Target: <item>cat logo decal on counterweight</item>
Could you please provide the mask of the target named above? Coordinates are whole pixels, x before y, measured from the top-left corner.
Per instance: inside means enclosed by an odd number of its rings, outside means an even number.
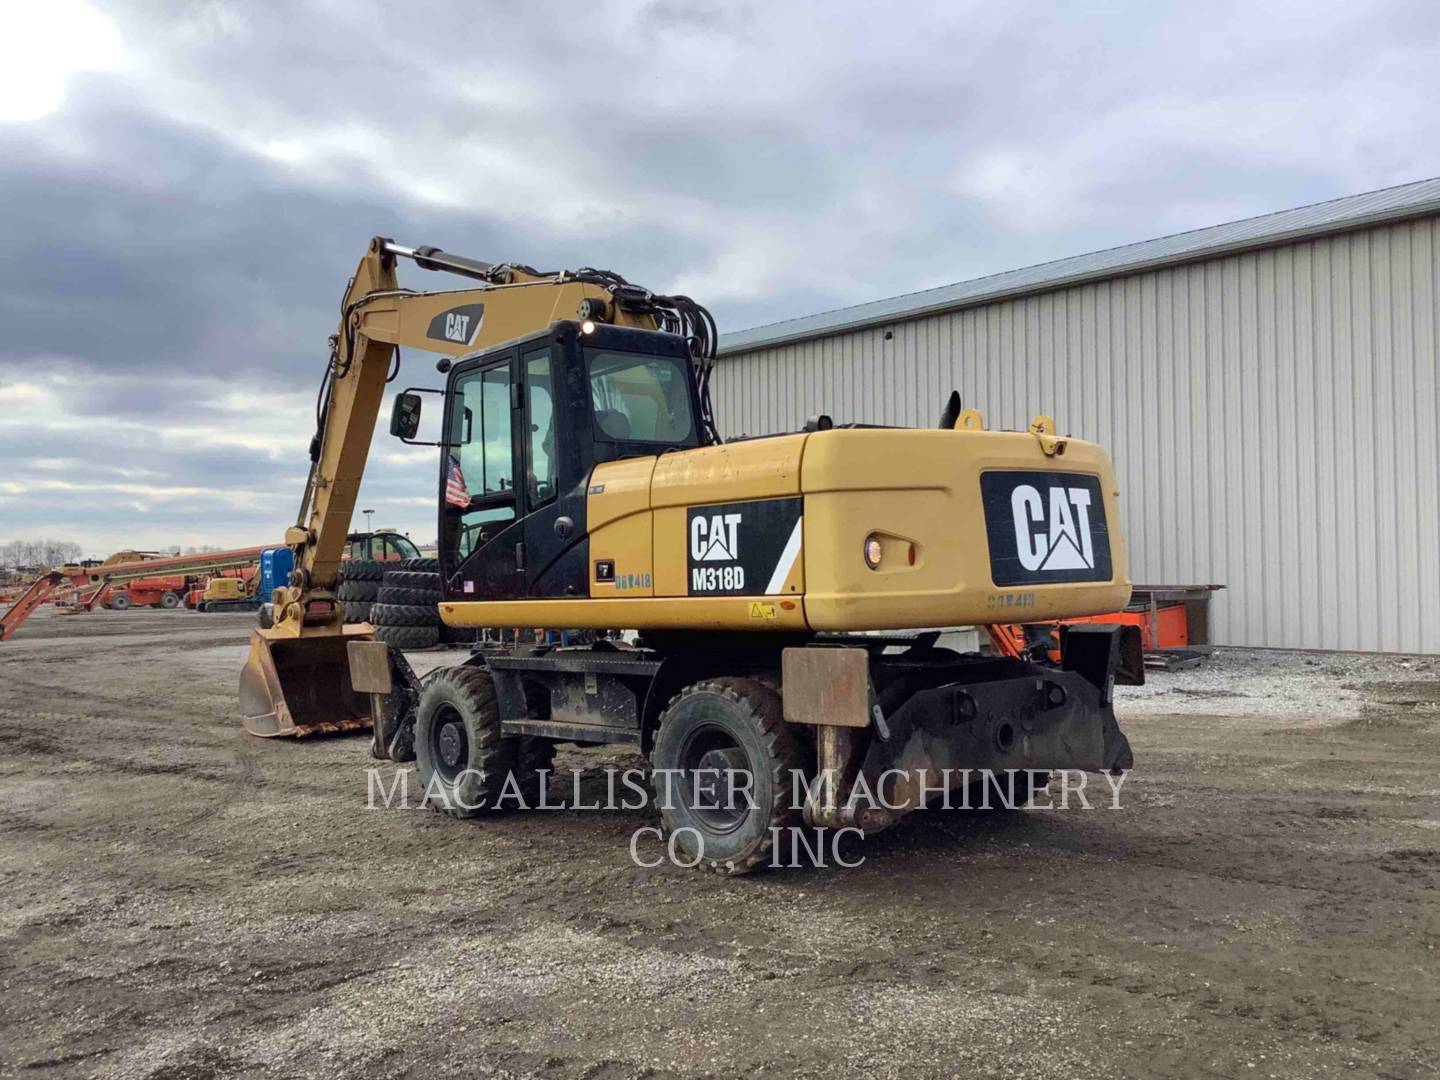
[[[1076,473],[1007,471],[983,473],[980,482],[989,543],[992,579],[997,586],[1109,581],[1112,577],[1111,554],[1107,522],[1098,477]]]
[[[773,595],[782,591],[800,555],[802,536],[802,498],[787,498],[687,508],[687,582],[689,595]],[[752,613],[752,617],[767,618],[774,616]]]
[[[1048,486],[1048,515],[1046,497],[1033,485],[1019,485],[1013,489],[1011,499],[1018,558],[1024,568],[1032,571],[1094,569],[1093,540],[1089,522],[1090,492],[1083,487]]]

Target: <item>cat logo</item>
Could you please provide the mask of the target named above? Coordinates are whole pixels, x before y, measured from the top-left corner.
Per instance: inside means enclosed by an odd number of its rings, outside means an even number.
[[[437,340],[459,345],[469,345],[474,343],[483,322],[484,304],[471,304],[461,306],[439,313],[431,319],[427,331],[427,337]]]
[[[1113,570],[1109,531],[1099,478],[1090,474],[1053,471],[996,471],[981,473],[981,488],[993,583],[1000,587],[1110,581]]]
[[[770,595],[783,592],[800,557],[802,538],[802,498],[783,498],[687,508],[687,551],[688,595]],[[775,617],[762,607],[751,608],[751,618],[764,619]],[[798,591],[798,585],[791,583],[790,591]]]
[[[445,336],[447,340],[462,343],[467,343],[469,339],[468,328],[471,316],[452,313],[446,315]]]
[[[1021,485],[1012,490],[1011,501],[1018,559],[1024,568],[1032,572],[1085,570],[1095,568],[1094,550],[1089,517],[1091,494],[1085,487],[1048,487],[1048,501],[1035,486]]]
[[[740,513],[727,513],[708,516],[697,515],[690,522],[691,555],[693,560],[705,562],[733,562],[739,560],[738,529],[742,517]]]

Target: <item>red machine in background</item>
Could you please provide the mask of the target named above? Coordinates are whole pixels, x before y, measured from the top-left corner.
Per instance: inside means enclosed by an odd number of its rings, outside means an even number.
[[[258,595],[261,555],[277,545],[170,557],[130,550],[116,553],[100,564],[64,566],[39,576],[20,591],[12,590],[6,595],[14,601],[0,617],[0,641],[7,640],[41,603],[54,602],[58,610],[73,613],[92,611],[102,605],[119,610],[140,606],[174,609],[183,605],[196,610],[217,611],[257,608],[269,595]],[[389,529],[349,534],[344,558],[388,562],[419,557],[419,551],[408,537]]]
[[[66,589],[74,590],[74,599],[67,604],[66,611],[90,611],[110,598],[111,606],[120,607],[148,601],[159,606],[177,607],[185,594],[186,579],[257,563],[264,546],[220,552],[212,552],[173,557],[122,559],[116,556],[97,566],[65,566],[38,576],[0,618],[0,641],[7,640],[39,605]],[[123,605],[114,603],[115,596],[123,592],[127,600]],[[175,604],[165,604],[166,593],[176,596]],[[130,592],[137,584],[142,587],[138,595]],[[173,586],[178,581],[178,592]]]
[[[143,606],[173,609],[181,606],[186,593],[198,579],[181,575],[137,579],[122,586],[110,586],[109,594],[101,600],[104,605],[116,610],[125,610],[133,606]]]

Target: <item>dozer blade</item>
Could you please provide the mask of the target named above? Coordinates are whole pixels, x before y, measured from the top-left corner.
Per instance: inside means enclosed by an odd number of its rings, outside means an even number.
[[[343,633],[323,632],[299,637],[274,630],[252,629],[250,654],[240,676],[239,697],[246,730],[260,737],[296,737],[368,730],[372,727],[369,696],[352,689],[346,645],[353,641],[375,641],[373,629],[367,624],[345,625]]]

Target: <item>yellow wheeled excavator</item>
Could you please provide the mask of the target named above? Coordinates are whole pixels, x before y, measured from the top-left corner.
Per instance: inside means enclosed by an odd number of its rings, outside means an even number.
[[[370,727],[377,756],[415,760],[430,801],[456,817],[485,812],[505,789],[535,795],[559,742],[628,744],[647,754],[667,790],[660,814],[693,862],[726,874],[764,866],[780,829],[797,824],[878,830],[982,771],[1033,780],[1050,769],[1125,770],[1132,752],[1112,713],[1113,684],[1143,679],[1137,639],[1122,627],[1084,625],[1066,631],[1059,665],[952,652],[912,629],[1098,614],[1122,608],[1130,594],[1115,478],[1105,451],[1037,417],[1028,431],[992,431],[952,393],[934,430],[842,424],[820,415],[796,433],[722,441],[709,406],[716,333],[709,313],[687,297],[655,295],[603,270],[545,273],[374,239],[344,293],[300,517],[285,539],[296,549],[296,572],[274,599],[275,627],[254,632],[240,693],[248,730],[263,736]],[[438,394],[437,485],[441,619],[450,626],[637,631],[633,644],[608,637],[584,646],[512,645],[486,649],[420,683],[365,624],[345,626],[334,583],[385,384],[396,377],[400,345],[442,353],[443,390],[408,389],[396,396],[390,433],[416,445],[424,392]],[[421,293],[398,286],[399,258],[480,282],[467,290]]]

